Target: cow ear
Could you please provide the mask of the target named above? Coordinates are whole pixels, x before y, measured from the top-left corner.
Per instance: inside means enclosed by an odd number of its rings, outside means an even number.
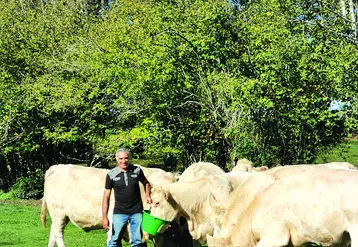
[[[169,196],[169,191],[165,190],[163,190],[163,196],[165,200],[168,200]]]
[[[151,193],[159,192],[163,190],[161,186],[159,185],[154,185],[151,189]]]
[[[169,191],[165,189],[161,186],[160,185],[156,185],[152,187],[151,192],[152,194],[157,193],[159,194],[157,195],[162,195],[165,200],[168,200],[169,196]]]

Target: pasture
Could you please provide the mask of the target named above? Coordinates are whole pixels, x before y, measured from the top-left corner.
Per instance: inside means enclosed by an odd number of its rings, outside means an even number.
[[[48,215],[46,228],[43,228],[41,223],[40,216],[41,207],[39,201],[14,201],[0,200],[0,247],[34,247],[47,246],[47,244],[50,228],[50,218]],[[80,229],[69,223],[65,230],[65,244],[69,247],[105,247],[106,237],[106,232],[103,230],[99,230],[91,231],[87,233]],[[124,243],[123,247],[129,247],[130,245]],[[148,243],[148,247],[153,247],[152,243]]]

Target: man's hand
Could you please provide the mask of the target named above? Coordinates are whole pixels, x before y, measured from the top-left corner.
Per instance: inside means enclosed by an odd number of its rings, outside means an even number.
[[[111,193],[111,189],[105,189],[104,192],[103,196],[102,209],[102,224],[104,229],[108,231],[109,229],[109,222],[107,214],[108,214],[109,202],[110,197]]]
[[[102,220],[103,228],[108,231],[109,229],[109,222],[108,218],[105,218]]]
[[[150,196],[147,196],[146,198],[146,202],[149,204],[153,203],[152,202],[152,200]]]

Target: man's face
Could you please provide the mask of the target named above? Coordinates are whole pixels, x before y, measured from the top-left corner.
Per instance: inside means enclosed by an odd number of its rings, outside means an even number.
[[[129,163],[129,154],[125,152],[120,152],[118,153],[117,154],[117,162],[118,166],[124,170],[127,170]]]

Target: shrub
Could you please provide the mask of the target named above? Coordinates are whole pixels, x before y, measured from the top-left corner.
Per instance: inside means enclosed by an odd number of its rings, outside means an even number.
[[[2,190],[0,190],[0,200],[11,200],[16,199],[12,191],[6,192]]]
[[[39,199],[42,197],[43,193],[44,176],[41,170],[37,169],[36,171],[30,174],[26,177],[24,177],[18,178],[11,190],[16,198],[23,199]]]

